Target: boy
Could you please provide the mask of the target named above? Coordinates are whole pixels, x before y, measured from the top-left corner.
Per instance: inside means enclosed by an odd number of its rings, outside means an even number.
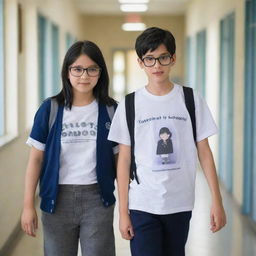
[[[120,103],[113,119],[108,139],[120,143],[117,177],[119,198],[120,230],[123,238],[131,241],[131,251],[133,256],[185,256],[185,244],[187,239],[191,214],[194,204],[194,195],[197,157],[197,153],[212,194],[211,225],[212,232],[218,231],[226,224],[226,220],[213,158],[208,142],[208,137],[216,133],[217,129],[209,110],[204,100],[194,92],[196,120],[196,147],[195,144],[190,117],[185,105],[182,86],[172,83],[169,79],[169,73],[176,60],[175,49],[176,51],[175,40],[171,32],[154,27],[146,29],[137,39],[135,46],[140,67],[144,70],[148,78],[148,84],[135,92],[135,157],[137,178],[129,184],[129,178],[131,159],[131,142],[125,114],[125,100]],[[156,152],[159,139],[159,130],[164,127],[168,128],[172,136],[172,144],[175,161],[162,162]]]

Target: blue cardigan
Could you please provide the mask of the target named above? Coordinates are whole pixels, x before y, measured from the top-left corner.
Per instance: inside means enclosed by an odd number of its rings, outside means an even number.
[[[44,144],[45,144],[45,149],[40,178],[40,191],[41,203],[40,207],[44,212],[53,213],[55,208],[58,190],[59,173],[60,163],[61,135],[63,114],[64,106],[59,106],[56,118],[49,132],[49,119],[51,104],[51,100],[47,99],[42,104],[35,115],[34,122],[30,137]],[[101,197],[103,205],[107,207],[115,203],[114,190],[114,182],[116,175],[115,161],[113,152],[113,148],[116,144],[107,140],[110,125],[111,121],[105,105],[99,103],[99,110],[97,126],[96,153],[96,160],[97,158],[96,168],[97,180],[99,185]]]

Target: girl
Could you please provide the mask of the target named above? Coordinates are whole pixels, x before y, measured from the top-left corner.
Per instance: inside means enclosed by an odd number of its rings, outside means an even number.
[[[115,199],[113,194],[114,188],[114,180],[116,175],[114,153],[117,153],[116,145],[107,140],[111,119],[110,114],[116,107],[116,103],[108,94],[109,78],[107,68],[101,50],[91,41],[80,41],[72,45],[65,56],[62,69],[62,80],[63,88],[59,94],[44,101],[36,113],[32,130],[27,144],[32,145],[26,173],[25,183],[24,206],[21,221],[22,228],[29,236],[35,236],[35,232],[38,227],[37,215],[34,204],[35,191],[40,177],[40,191],[43,229],[44,235],[44,251],[46,256],[77,256],[79,238],[83,255],[90,256],[115,256],[113,225],[113,214]],[[51,121],[54,103],[58,106],[55,120]]]

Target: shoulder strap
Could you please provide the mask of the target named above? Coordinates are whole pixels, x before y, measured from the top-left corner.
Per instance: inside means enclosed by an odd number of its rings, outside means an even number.
[[[50,131],[55,121],[57,114],[58,108],[58,104],[56,100],[55,99],[51,99],[51,106],[49,120],[49,131]]]
[[[113,105],[111,106],[105,106],[107,107],[107,111],[110,119],[112,121],[115,111],[115,106]]]
[[[133,179],[135,178],[138,184],[139,184],[138,178],[137,176],[135,159],[134,152],[134,146],[135,142],[134,135],[134,131],[135,113],[135,102],[134,97],[135,99],[135,94],[134,92],[125,96],[125,101],[126,117],[128,129],[130,134],[131,146],[131,159],[130,174],[130,178]]]
[[[195,110],[195,106],[193,90],[192,88],[183,86],[184,96],[185,100],[185,104],[190,116],[193,130],[193,135],[195,143],[196,145],[196,121]]]

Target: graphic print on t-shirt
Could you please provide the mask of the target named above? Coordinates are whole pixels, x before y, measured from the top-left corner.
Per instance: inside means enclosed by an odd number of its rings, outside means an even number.
[[[172,139],[171,140],[172,134],[168,127],[162,127],[159,132],[159,135],[160,139],[157,144],[157,147],[156,154],[159,155],[160,160],[163,165],[171,163],[171,159],[170,156],[173,152],[173,148]]]
[[[177,134],[174,127],[173,128],[172,122],[160,122],[157,124],[155,124],[155,134],[154,138],[155,142],[155,147],[153,159],[153,171],[176,170],[180,169],[178,161],[179,145],[178,146]]]
[[[93,122],[77,122],[75,123],[72,122],[68,123],[63,123],[62,129],[61,138],[62,143],[79,143],[86,142],[92,140],[96,141],[97,130],[97,126],[98,125]]]

